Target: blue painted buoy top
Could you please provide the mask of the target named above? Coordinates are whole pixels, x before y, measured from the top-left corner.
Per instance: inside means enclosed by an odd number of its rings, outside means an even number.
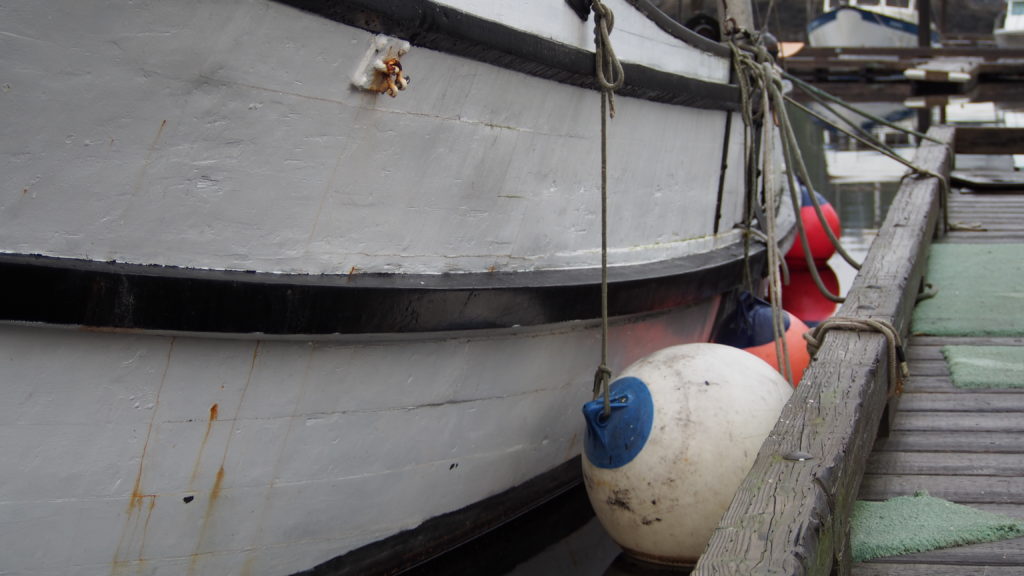
[[[749,292],[743,291],[738,295],[736,309],[727,317],[715,338],[715,342],[721,344],[743,349],[753,348],[774,341],[773,313],[771,305],[767,302],[754,296]],[[784,329],[788,330],[790,326],[790,318],[787,313],[784,317]]]
[[[625,377],[616,380],[610,384],[611,412],[607,417],[604,413],[604,398],[599,398],[583,405],[583,412],[586,422],[584,449],[587,457],[594,466],[605,468],[618,468],[632,461],[643,448],[651,432],[654,408],[650,391],[643,381],[635,377]]]

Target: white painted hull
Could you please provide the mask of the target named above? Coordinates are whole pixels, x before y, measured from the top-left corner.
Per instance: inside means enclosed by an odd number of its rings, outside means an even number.
[[[1006,0],[1002,13],[997,17],[993,32],[995,42],[998,48],[1024,48],[1024,4],[1015,0]]]
[[[350,78],[372,43],[373,34],[267,1],[179,2],[68,2],[61,8],[25,1],[2,7],[3,37],[4,107],[14,137],[0,142],[0,169],[19,192],[0,211],[0,245],[5,251],[97,260],[202,268],[314,274],[360,272],[430,273],[589,267],[600,263],[599,93],[416,47],[402,59],[413,84],[395,99],[354,89]],[[610,208],[615,232],[611,237],[612,265],[643,262],[712,249],[720,241],[711,235],[726,113],[632,100],[622,102],[611,128]],[[638,39],[620,22],[618,54],[675,59],[705,78],[728,79],[728,61],[690,49],[667,49],[665,38]],[[560,1],[554,7],[574,20],[572,34],[592,43],[592,20],[583,23]],[[724,208],[725,231],[740,219],[742,203],[735,195]],[[742,159],[737,145],[726,186],[740,186]],[[625,2],[611,3],[623,19],[640,17]],[[734,122],[732,140],[741,140],[741,122]],[[60,18],[40,18],[39,10],[65,15]]]
[[[9,466],[0,497],[0,534],[5,550],[0,566],[5,574],[61,575],[114,574],[291,574],[519,484],[578,455],[583,429],[578,410],[587,400],[600,345],[599,329],[591,323],[541,329],[352,342],[338,341],[245,340],[118,334],[10,325],[1,327],[0,456]],[[671,342],[707,340],[716,307],[713,302],[615,327],[613,370]]]
[[[997,28],[993,34],[996,45],[1000,48],[1013,48],[1015,49],[1024,48],[1024,30],[1014,29],[1013,30]]]
[[[811,46],[820,47],[914,47],[918,46],[917,23],[911,19],[909,14],[903,18],[896,18],[845,7],[824,14],[811,22],[808,28],[808,38]]]
[[[57,289],[52,308],[20,315],[34,291],[5,276],[0,333],[0,458],[17,467],[0,485],[0,519],[0,574],[292,574],[501,493],[571,460],[580,453],[580,405],[588,399],[601,348],[598,322],[540,299],[504,297],[486,278],[513,284],[536,273],[593,272],[600,263],[599,96],[593,91],[416,45],[401,61],[413,84],[394,99],[352,88],[350,77],[376,36],[370,32],[266,0],[45,3],[18,0],[0,5],[0,102],[11,135],[0,141],[0,170],[17,192],[0,201],[0,266],[23,271],[41,289],[54,269],[82,298],[74,311]],[[627,280],[630,269],[738,250],[743,206],[743,126],[727,112],[619,95],[609,142],[609,264]],[[612,371],[665,345],[708,340],[727,283],[708,283],[683,300],[661,285],[650,311],[617,313],[610,338]],[[729,60],[674,41],[622,0],[614,0],[616,52],[627,62],[724,85],[729,77]],[[592,22],[581,22],[564,3],[527,3],[513,10],[492,2],[443,2],[570,47],[592,51]],[[372,306],[376,289],[394,300],[388,321],[351,304],[350,331],[330,324],[335,297],[354,298],[347,284]],[[260,317],[294,307],[303,324],[261,324]],[[271,296],[227,314],[250,283]],[[491,297],[499,311],[475,324],[476,303]],[[181,296],[182,307],[153,311],[147,306]],[[233,315],[241,324],[210,328],[204,321]],[[194,292],[208,291],[201,308],[187,309]],[[781,231],[791,230],[792,212],[784,208]],[[172,287],[146,293],[153,283]]]

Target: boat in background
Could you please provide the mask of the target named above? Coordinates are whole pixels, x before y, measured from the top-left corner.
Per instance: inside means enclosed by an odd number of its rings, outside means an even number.
[[[581,405],[590,399],[602,342],[601,96],[594,78],[594,20],[587,2],[500,3],[469,0],[221,0],[66,0],[59,3],[15,0],[0,5],[0,70],[7,135],[0,143],[0,166],[12,193],[0,200],[0,456],[8,465],[0,490],[0,574],[394,574],[466,541],[580,482]],[[744,275],[764,271],[765,249],[736,228],[765,187],[747,177],[740,91],[731,81],[731,50],[672,23],[645,0],[605,0],[616,16],[611,39],[626,72],[608,133],[608,367],[614,372],[662,347],[706,340]],[[795,217],[786,202],[775,216],[785,251]]]
[[[995,43],[1000,48],[1024,48],[1024,0],[1006,0],[1006,5],[1003,12],[997,17],[993,32]]]
[[[915,0],[825,0],[823,13],[808,24],[807,31],[810,46],[817,47],[916,47],[918,43],[918,13]],[[939,34],[933,29],[931,35],[933,45],[939,43]]]

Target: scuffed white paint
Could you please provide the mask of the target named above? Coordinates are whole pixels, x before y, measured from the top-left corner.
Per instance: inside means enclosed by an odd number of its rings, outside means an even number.
[[[6,88],[2,102],[10,136],[0,141],[0,167],[10,184],[0,200],[0,251],[200,268],[300,273],[397,272],[427,273],[591,267],[599,263],[599,101],[596,93],[416,47],[402,59],[412,85],[394,99],[354,89],[348,81],[374,36],[273,2],[238,0],[213,3],[182,0],[171,2],[7,2],[0,9],[0,72]],[[610,123],[610,201],[612,265],[630,264],[703,251],[735,238],[711,239],[726,114],[619,97],[617,117]],[[740,219],[740,161],[731,161],[723,231]],[[618,7],[617,28],[628,38],[630,23],[658,38],[656,27],[624,4]],[[740,159],[741,131],[734,121],[733,158]]]
[[[610,36],[611,43],[616,54],[621,60],[643,65],[656,69],[715,82],[728,82],[730,66],[728,61],[682,42],[661,29],[646,16],[624,0],[604,0],[605,6],[612,11],[614,24]],[[496,2],[492,0],[439,0],[439,3],[533,34],[590,51],[594,51],[594,15],[589,15],[587,21],[582,21],[566,2],[547,0],[520,0],[516,2]]]
[[[7,553],[0,555],[0,573],[41,575],[92,574],[290,574],[514,486],[579,454],[583,427],[579,409],[591,396],[592,375],[599,359],[600,333],[595,323],[573,323],[545,328],[383,339],[295,341],[122,334],[0,324],[0,459],[13,464],[0,487],[0,538]],[[697,307],[613,322],[610,365],[616,371],[652,351],[674,343],[707,340],[718,304],[715,299]]]

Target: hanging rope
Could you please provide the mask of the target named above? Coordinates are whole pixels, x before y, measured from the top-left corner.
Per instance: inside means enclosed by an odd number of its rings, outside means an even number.
[[[886,338],[887,342],[889,377],[889,397],[899,396],[902,392],[905,381],[909,375],[909,370],[903,346],[898,332],[889,322],[882,320],[839,317],[833,317],[823,321],[817,326],[804,334],[809,352],[813,358],[822,346],[824,338],[830,330],[846,330],[862,332],[875,332],[880,333]]]
[[[602,339],[601,360],[594,377],[593,391],[595,400],[602,395],[604,399],[603,415],[607,418],[611,414],[610,399],[610,389],[611,371],[608,367],[608,318],[607,229],[607,121],[614,116],[614,91],[621,87],[624,81],[623,69],[612,48],[609,37],[614,24],[614,14],[599,0],[593,0],[592,5],[595,16],[595,36],[596,78],[601,91],[601,312],[602,320],[601,335]]]
[[[755,238],[764,242],[766,248],[768,297],[772,312],[772,330],[776,356],[780,372],[792,385],[794,376],[789,359],[788,345],[785,336],[785,314],[781,307],[783,278],[789,275],[777,240],[776,219],[780,187],[776,183],[777,174],[775,145],[776,131],[769,128],[778,125],[780,116],[774,105],[770,92],[774,70],[771,57],[758,40],[742,30],[730,36],[734,67],[741,98],[741,113],[744,123],[744,130],[747,203],[744,225],[745,233],[744,253],[748,257],[750,240]],[[744,282],[749,292],[755,293],[750,271],[744,268]]]

